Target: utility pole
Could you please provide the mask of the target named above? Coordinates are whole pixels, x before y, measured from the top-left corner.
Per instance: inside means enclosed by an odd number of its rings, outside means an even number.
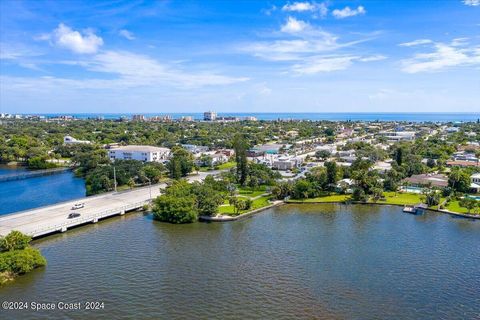
[[[149,190],[150,198],[150,202],[152,201],[151,186],[151,179],[148,178],[148,177],[144,177],[148,180],[149,184]]]
[[[116,171],[115,166],[113,166],[114,180],[114,191],[117,192],[117,186],[116,175]]]

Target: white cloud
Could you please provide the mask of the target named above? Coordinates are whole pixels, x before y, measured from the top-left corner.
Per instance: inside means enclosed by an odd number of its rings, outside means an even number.
[[[463,40],[459,42],[457,38],[449,44],[441,43],[433,43],[433,51],[428,53],[417,53],[412,58],[403,60],[402,62],[402,70],[407,73],[430,72],[440,71],[448,68],[466,66],[480,65],[480,46],[476,46],[468,47],[466,42]]]
[[[351,66],[353,60],[358,59],[358,57],[354,56],[337,56],[327,57],[320,56],[318,57],[312,57],[308,59],[302,63],[293,65],[292,70],[294,73],[302,75],[316,74],[318,73],[335,71],[340,70],[344,70]]]
[[[328,8],[326,4],[324,2],[320,3],[315,2],[311,2],[305,1],[307,2],[295,2],[291,4],[290,3],[286,4],[282,7],[282,10],[288,12],[310,12],[319,13],[321,17],[325,16],[328,12]]]
[[[91,71],[110,73],[119,75],[118,76],[124,86],[149,86],[161,83],[169,83],[181,87],[198,87],[210,85],[226,85],[238,82],[248,81],[248,78],[242,77],[231,77],[220,75],[211,72],[197,71],[199,72],[187,71],[161,63],[154,59],[147,56],[121,51],[106,51],[94,56],[92,60],[79,62]]]
[[[381,55],[368,56],[346,55],[332,55],[328,56],[313,56],[306,59],[301,63],[293,65],[292,70],[295,74],[305,75],[308,74],[313,74],[336,71],[340,70],[344,70],[352,66],[355,61],[364,62],[371,62],[386,59],[386,57]]]
[[[52,32],[53,33],[42,35],[36,39],[41,40],[49,40],[53,45],[67,49],[80,54],[93,54],[97,52],[99,48],[103,45],[103,39],[100,37],[94,34],[92,30],[88,29],[83,32],[83,34],[78,31],[73,30],[69,27],[62,23]]]
[[[119,35],[129,40],[135,40],[135,37],[133,33],[125,29],[123,29],[119,31]]]
[[[413,41],[399,44],[399,46],[409,47],[421,45],[428,44],[432,43],[433,41],[429,39],[418,39]]]
[[[480,6],[480,0],[464,0],[463,3],[468,6]]]
[[[365,14],[366,12],[365,8],[363,6],[359,6],[355,9],[351,9],[351,8],[347,6],[343,9],[334,9],[332,13],[335,18],[340,19]]]
[[[288,17],[288,18],[285,24],[281,26],[281,31],[287,33],[298,33],[303,31],[309,28],[310,26],[309,24],[301,20],[298,20],[293,17]]]
[[[359,61],[364,62],[370,62],[379,61],[387,59],[387,57],[383,55],[375,55],[371,56],[368,56],[360,58]]]

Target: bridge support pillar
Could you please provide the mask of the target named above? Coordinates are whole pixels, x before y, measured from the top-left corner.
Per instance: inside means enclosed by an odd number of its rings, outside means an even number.
[[[98,218],[93,218],[92,223],[97,223],[98,222]]]
[[[62,232],[62,233],[67,231],[67,227],[65,226],[63,227],[62,227],[60,231]]]
[[[121,210],[120,215],[124,215],[125,214],[125,210]]]

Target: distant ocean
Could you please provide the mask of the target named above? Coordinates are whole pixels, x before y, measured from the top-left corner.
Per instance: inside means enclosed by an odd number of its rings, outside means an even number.
[[[320,120],[339,121],[395,121],[418,122],[468,122],[477,121],[480,117],[480,112],[464,113],[252,113],[223,113],[219,112],[217,116],[231,116],[242,117],[251,116],[255,117],[259,120],[284,120],[288,119],[299,120],[311,120],[316,121]],[[41,114],[45,116],[50,117],[61,115],[71,115],[77,118],[82,119],[102,117],[105,119],[117,119],[123,116],[131,118],[134,113],[88,113],[66,114]],[[138,112],[148,117],[165,115],[169,115],[174,119],[178,119],[184,116],[191,116],[196,120],[203,120],[203,113],[144,113]]]

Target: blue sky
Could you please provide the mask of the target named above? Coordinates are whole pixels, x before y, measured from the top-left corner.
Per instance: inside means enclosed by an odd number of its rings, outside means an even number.
[[[222,112],[480,112],[480,0],[380,1],[133,1],[26,1],[2,0],[0,4],[0,112],[23,113],[199,112],[210,109]]]

